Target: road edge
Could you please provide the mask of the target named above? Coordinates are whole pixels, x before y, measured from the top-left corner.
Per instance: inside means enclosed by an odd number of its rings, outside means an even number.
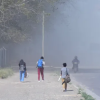
[[[87,94],[92,96],[94,99],[99,100],[100,100],[100,96],[99,96],[90,90],[89,91],[88,87],[84,86],[79,82],[78,83],[72,75],[71,76],[72,85],[76,88],[79,89],[81,86],[82,90],[83,88],[84,90]]]

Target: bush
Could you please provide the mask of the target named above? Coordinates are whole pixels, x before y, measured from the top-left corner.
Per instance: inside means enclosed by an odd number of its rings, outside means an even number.
[[[80,88],[79,87],[78,94],[82,94],[83,90],[84,89]]]
[[[93,97],[84,92],[82,92],[82,97],[86,100],[95,100]]]
[[[10,68],[3,68],[5,69],[0,69],[0,78],[5,79],[3,78],[8,78],[8,77],[13,75],[13,70]]]

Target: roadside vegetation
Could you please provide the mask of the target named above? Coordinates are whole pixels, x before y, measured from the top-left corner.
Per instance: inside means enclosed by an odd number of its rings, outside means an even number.
[[[8,78],[8,77],[13,75],[14,73],[12,69],[10,68],[1,68],[0,71],[0,78],[3,79]]]
[[[80,93],[83,98],[84,99],[79,99],[82,100],[95,100],[90,94],[89,96],[86,92],[85,93],[83,89],[79,88],[78,93],[79,95]]]

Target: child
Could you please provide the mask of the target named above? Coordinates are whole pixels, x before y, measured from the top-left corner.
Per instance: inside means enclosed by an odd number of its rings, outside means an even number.
[[[68,75],[69,75],[68,69],[66,68],[67,64],[65,63],[63,63],[63,67],[61,68],[61,72],[62,84],[64,89],[63,92],[66,92],[67,90],[67,81],[66,83],[65,79],[67,76]]]

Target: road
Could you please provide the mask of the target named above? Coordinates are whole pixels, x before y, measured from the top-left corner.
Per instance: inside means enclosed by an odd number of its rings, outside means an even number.
[[[100,85],[100,79],[99,81],[100,77],[100,69],[98,68],[93,69],[95,68],[80,68],[78,73],[73,73],[70,67],[69,69],[71,74],[75,80],[90,90],[99,96],[100,96],[100,88],[99,83]],[[60,67],[55,67],[51,68],[48,66],[49,67],[45,68],[47,73],[52,72],[54,72],[60,75]],[[33,72],[35,69],[34,67],[34,69],[31,67],[29,67],[28,70],[29,72]],[[15,69],[18,67],[13,68]]]
[[[68,68],[72,77],[72,80],[75,80],[78,84],[83,86],[84,87],[86,88],[84,89],[88,89],[97,95],[100,96],[100,84],[99,86],[100,83],[100,79],[99,81],[100,77],[100,68],[85,68],[87,67],[83,68],[84,67],[80,68],[79,67],[79,72],[77,73],[73,73],[73,72],[69,66]],[[60,71],[60,67],[55,67],[55,70],[59,71],[58,70]]]
[[[95,69],[92,68],[88,69],[80,69],[78,73],[74,74],[75,73],[72,73],[71,69],[70,71],[77,82],[81,83],[83,85],[90,90],[99,96],[100,96],[100,69]]]
[[[67,100],[65,99],[70,100],[80,100],[82,98],[81,95],[77,94],[78,91],[77,90],[72,84],[68,84],[68,88],[67,92],[63,92],[63,90],[60,80],[59,82],[57,81],[59,76],[55,73],[55,71],[54,73],[52,68],[48,68],[46,69],[45,67],[45,78],[44,82],[38,82],[37,77],[37,72],[36,68],[34,69],[31,68],[31,69],[32,70],[28,69],[29,75],[29,77],[25,79],[26,80],[22,83],[23,82],[19,82],[19,74],[18,70],[15,71],[17,71],[14,75],[14,76],[7,78],[9,79],[3,79],[5,80],[0,79],[0,100]]]

